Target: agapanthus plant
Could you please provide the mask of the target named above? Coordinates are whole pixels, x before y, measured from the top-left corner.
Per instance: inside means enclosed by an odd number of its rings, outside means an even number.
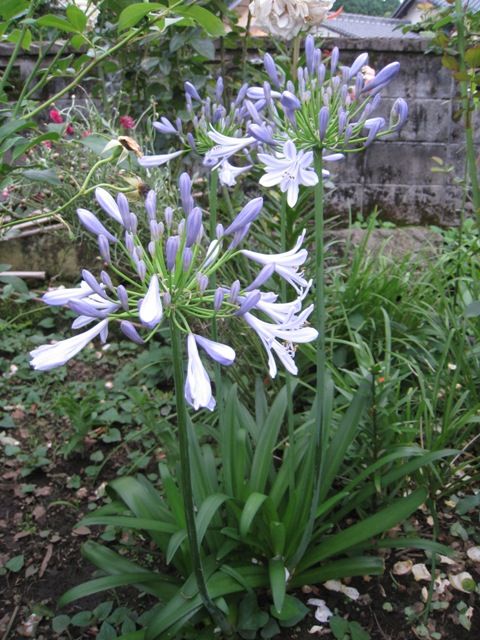
[[[270,376],[278,373],[274,353],[290,373],[296,373],[293,344],[313,341],[317,335],[316,330],[305,325],[314,306],[302,310],[303,300],[311,284],[304,279],[301,268],[307,257],[306,249],[301,249],[303,235],[290,252],[267,256],[238,248],[262,210],[263,198],[256,198],[248,202],[228,226],[217,225],[215,238],[207,238],[203,223],[204,212],[196,204],[192,195],[192,181],[186,172],[179,179],[180,205],[177,211],[168,206],[159,217],[155,192],[150,191],[145,198],[145,211],[139,216],[132,212],[127,198],[121,192],[115,199],[103,188],[96,189],[96,202],[106,215],[109,228],[91,211],[82,208],[76,212],[83,226],[97,237],[99,251],[106,265],[98,279],[87,269],[82,270],[82,281],[78,287],[47,292],[42,299],[49,305],[65,305],[78,315],[71,326],[75,329],[91,326],[86,331],[57,343],[40,346],[31,352],[31,364],[35,369],[45,371],[64,364],[98,336],[105,343],[111,323],[116,323],[128,338],[138,344],[149,342],[165,323],[169,325],[172,348],[182,485],[187,533],[197,585],[205,607],[221,630],[228,631],[228,623],[209,595],[200,558],[200,546],[197,536],[189,451],[186,402],[195,409],[203,407],[213,410],[215,404],[210,379],[200,356],[200,352],[222,365],[231,365],[235,358],[235,351],[229,346],[203,335],[206,321],[218,318],[238,318],[255,331],[267,351]],[[241,251],[255,264],[263,265],[253,282],[243,285],[238,281],[222,283],[222,268]],[[261,289],[275,272],[293,285],[298,297],[289,303],[277,303],[275,294]],[[184,376],[182,338],[186,341],[188,359],[186,380]]]
[[[49,291],[42,298],[49,305],[65,305],[78,315],[71,328],[77,329],[91,326],[86,331],[60,342],[39,347],[32,351],[32,366],[39,370],[48,370],[64,364],[97,336],[105,343],[110,325],[115,322],[128,338],[139,344],[150,341],[160,329],[170,322],[186,337],[188,361],[185,397],[192,407],[214,409],[215,403],[209,377],[199,356],[199,350],[221,365],[231,365],[236,357],[233,349],[198,333],[209,319],[239,318],[256,331],[267,351],[271,376],[277,374],[272,352],[276,354],[290,372],[296,372],[291,345],[298,342],[308,342],[315,338],[316,330],[304,326],[312,308],[301,311],[302,301],[311,284],[304,279],[300,270],[307,257],[306,249],[301,249],[302,236],[292,251],[283,254],[265,255],[243,250],[246,257],[264,266],[252,283],[221,282],[222,267],[239,253],[239,245],[245,238],[253,221],[259,216],[263,203],[262,198],[251,199],[225,229],[219,224],[214,238],[207,239],[203,222],[203,211],[193,202],[191,178],[185,172],[179,179],[180,209],[176,212],[168,206],[160,217],[157,211],[155,192],[149,191],[145,201],[145,213],[139,217],[131,211],[127,198],[121,192],[115,199],[103,188],[96,189],[96,202],[117,228],[109,230],[91,210],[79,209],[77,213],[81,224],[97,237],[99,251],[106,265],[98,279],[87,269],[82,270],[82,280],[79,287]],[[275,272],[292,284],[299,296],[293,302],[278,304],[274,293],[260,290]],[[111,246],[116,247],[115,256],[112,260]],[[214,275],[216,282],[214,289],[210,284]],[[149,230],[146,238],[142,226]]]

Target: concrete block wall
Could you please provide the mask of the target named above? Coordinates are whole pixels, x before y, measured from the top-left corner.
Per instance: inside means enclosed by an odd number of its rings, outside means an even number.
[[[377,206],[383,219],[400,224],[433,224],[448,226],[459,224],[463,192],[454,177],[463,177],[465,158],[462,127],[455,117],[456,103],[455,84],[449,72],[443,68],[439,56],[425,53],[429,42],[422,39],[403,39],[399,37],[390,39],[352,39],[330,40],[324,43],[325,47],[340,46],[341,60],[348,65],[362,50],[370,53],[370,63],[376,70],[397,59],[401,65],[400,73],[384,92],[384,99],[377,115],[388,117],[392,104],[397,97],[404,97],[409,105],[410,117],[403,130],[391,140],[375,142],[366,152],[350,156],[343,163],[335,163],[333,179],[336,189],[328,195],[327,209],[330,214],[344,217],[349,210],[367,215]],[[432,172],[432,168],[438,167],[431,157],[441,158],[445,164],[453,166],[454,170],[450,173]]]

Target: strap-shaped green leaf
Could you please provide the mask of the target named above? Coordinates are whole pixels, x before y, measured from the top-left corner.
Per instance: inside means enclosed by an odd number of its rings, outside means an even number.
[[[351,577],[367,575],[381,575],[384,570],[384,563],[382,559],[377,557],[360,556],[340,559],[326,564],[320,567],[301,572],[295,573],[289,583],[290,588],[299,588],[306,584],[319,584],[331,579],[339,579],[345,577]]]
[[[243,509],[239,524],[239,531],[241,536],[247,536],[250,530],[252,523],[261,507],[268,498],[265,494],[254,492],[248,498]]]
[[[322,561],[347,550],[369,539],[386,531],[407,518],[423,503],[428,493],[423,487],[404,498],[398,499],[386,508],[346,529],[331,536],[308,552],[299,566],[299,572],[307,569]]]
[[[284,563],[281,557],[270,558],[268,565],[270,585],[274,606],[277,614],[280,614],[282,610],[286,593],[286,575]]]
[[[136,530],[153,531],[170,534],[174,533],[179,529],[176,525],[155,520],[125,516],[96,516],[95,513],[93,515],[84,517],[78,524],[78,526],[83,525],[89,526],[94,525],[112,526],[122,528],[126,528]]]

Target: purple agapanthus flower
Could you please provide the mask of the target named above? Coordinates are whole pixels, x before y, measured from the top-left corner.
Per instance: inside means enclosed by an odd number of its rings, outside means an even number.
[[[93,213],[83,209],[78,211],[79,217],[97,238],[107,238],[118,247],[97,279],[89,270],[82,270],[82,281],[78,287],[49,291],[43,297],[44,302],[53,306],[64,305],[77,315],[71,326],[74,330],[89,328],[70,338],[34,349],[31,353],[31,364],[36,370],[46,371],[65,364],[98,336],[105,343],[111,324],[117,324],[123,334],[139,346],[149,342],[167,320],[175,323],[185,334],[188,359],[186,382],[184,391],[187,402],[196,410],[202,407],[212,410],[215,405],[210,378],[200,357],[199,350],[223,366],[232,365],[236,354],[230,346],[201,335],[198,330],[208,318],[243,319],[257,334],[267,350],[270,374],[275,375],[272,352],[277,355],[290,372],[296,371],[291,344],[315,339],[316,331],[306,326],[309,312],[302,312],[302,302],[311,283],[307,283],[300,269],[306,258],[306,250],[302,248],[303,234],[290,251],[271,256],[247,250],[244,255],[261,269],[250,285],[243,286],[239,280],[221,283],[224,265],[237,256],[239,246],[262,211],[263,198],[255,198],[246,204],[228,225],[218,225],[214,238],[209,238],[203,226],[203,211],[196,205],[192,192],[192,181],[186,173],[179,179],[180,205],[176,210],[167,206],[160,221],[156,196],[151,191],[145,198],[145,214],[137,215],[123,194],[114,197],[104,189],[96,190],[96,202],[107,219],[108,228]],[[294,287],[298,294],[295,301],[278,305],[275,294],[260,290],[275,273]],[[214,273],[216,286],[212,286]]]

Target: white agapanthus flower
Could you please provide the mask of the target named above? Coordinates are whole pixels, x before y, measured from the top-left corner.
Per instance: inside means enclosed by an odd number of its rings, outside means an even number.
[[[266,29],[270,34],[285,40],[292,40],[302,29],[318,24],[324,20],[328,12],[334,4],[334,0],[253,0],[248,7],[255,21],[256,26]]]

